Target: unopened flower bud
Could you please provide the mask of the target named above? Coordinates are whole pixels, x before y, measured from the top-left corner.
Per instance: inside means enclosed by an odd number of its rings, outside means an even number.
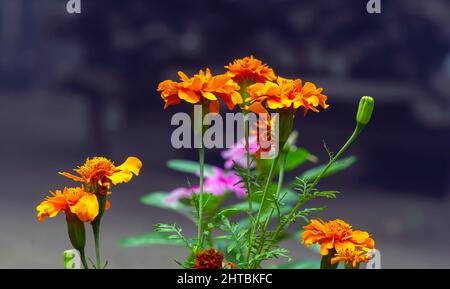
[[[67,213],[66,214],[66,222],[67,220],[69,238],[73,247],[78,250],[83,249],[84,249],[86,241],[84,223],[78,219],[75,215],[69,212]]]
[[[374,100],[372,97],[368,96],[363,96],[360,101],[358,109],[356,118],[358,126],[359,125],[364,126],[368,124],[371,118],[373,112],[374,106]]]

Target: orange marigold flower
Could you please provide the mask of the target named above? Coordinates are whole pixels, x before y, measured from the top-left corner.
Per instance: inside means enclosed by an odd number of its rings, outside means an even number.
[[[66,172],[60,172],[60,174],[75,181],[82,182],[90,186],[98,186],[100,189],[100,193],[107,194],[112,184],[116,185],[120,183],[126,183],[130,181],[134,175],[138,176],[141,168],[142,168],[142,163],[137,157],[128,157],[126,161],[119,166],[115,166],[111,160],[103,157],[95,157],[91,159],[88,158],[83,165],[74,170],[79,176],[74,175]]]
[[[346,265],[347,266],[354,268],[358,268],[360,263],[367,263],[371,258],[370,254],[368,250],[361,250],[355,249],[345,248],[337,251],[335,255],[331,260],[331,264],[335,264],[341,261],[343,261]]]
[[[245,57],[241,59],[237,59],[224,68],[228,69],[227,73],[233,80],[239,83],[243,81],[259,82],[272,81],[276,79],[273,69],[268,66],[252,56],[248,57]]]
[[[302,234],[302,239],[306,246],[309,246],[317,242],[321,246],[320,251],[321,255],[328,255],[329,251],[334,248],[337,252],[343,249],[348,249],[355,250],[355,248],[362,248],[373,249],[375,245],[374,241],[370,236],[368,232],[356,230],[352,230],[352,227],[347,223],[339,219],[334,220],[327,222],[320,220],[313,219],[307,226],[304,226],[304,230]]]
[[[38,212],[37,217],[39,221],[43,221],[46,217],[53,218],[61,211],[67,214],[70,213],[76,215],[80,221],[87,222],[93,221],[99,213],[99,206],[97,198],[95,194],[89,193],[84,190],[84,187],[77,187],[75,188],[66,188],[62,191],[57,189],[55,192],[50,192],[52,196],[47,198],[35,208]]]
[[[265,102],[266,106],[271,109],[286,109],[290,108],[297,109],[302,106],[305,110],[305,116],[309,110],[317,112],[319,106],[324,109],[328,108],[329,104],[326,104],[327,96],[322,94],[323,88],[317,88],[316,85],[310,82],[303,84],[299,78],[294,80],[278,77],[276,82],[267,81],[264,83],[257,83],[248,87],[249,98],[245,101],[256,102]]]
[[[196,269],[222,269],[223,267],[224,254],[220,252],[213,248],[210,248],[210,249],[203,251],[200,252],[195,255],[195,259],[193,268]]]
[[[205,71],[201,70],[192,77],[188,77],[185,73],[179,71],[180,82],[176,82],[171,80],[165,80],[158,85],[157,91],[161,92],[161,96],[165,102],[165,108],[171,105],[179,104],[181,100],[194,104],[205,103],[209,103],[211,112],[218,112],[219,106],[218,96],[220,97],[229,109],[233,109],[236,104],[242,103],[242,98],[239,92],[240,87],[227,74],[213,76],[208,68]]]

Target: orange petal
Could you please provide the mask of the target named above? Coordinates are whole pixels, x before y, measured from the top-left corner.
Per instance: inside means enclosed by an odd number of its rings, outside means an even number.
[[[75,205],[70,207],[70,211],[76,215],[80,221],[87,222],[91,222],[95,219],[99,212],[99,206],[97,198],[95,194],[90,193],[86,193],[85,195],[81,197]]]
[[[248,108],[249,111],[259,114],[268,114],[268,112],[260,102],[253,102]]]
[[[140,170],[142,167],[142,163],[138,158],[134,157],[129,157],[125,162],[116,168],[118,171],[111,176],[109,178],[115,186],[116,185],[120,183],[126,183],[130,181],[133,176],[133,174],[137,176],[139,175]]]
[[[84,181],[81,177],[77,176],[74,175],[66,172],[59,172],[59,174],[75,181],[81,182],[85,182]]]
[[[185,88],[180,88],[178,92],[178,97],[190,103],[197,103],[200,101],[200,97],[193,91],[189,89]]]
[[[209,111],[211,113],[219,113],[220,109],[220,106],[219,101],[215,100],[216,101],[212,101],[210,102]]]

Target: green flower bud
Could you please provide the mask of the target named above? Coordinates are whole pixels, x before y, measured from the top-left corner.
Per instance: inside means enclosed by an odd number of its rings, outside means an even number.
[[[283,149],[284,145],[288,139],[292,131],[293,126],[294,116],[295,110],[291,109],[280,109],[279,112],[280,117],[279,122],[279,141],[281,149]]]
[[[368,124],[371,118],[373,112],[374,106],[374,100],[372,97],[368,96],[363,96],[360,101],[357,113],[356,120],[358,125],[364,126]]]
[[[68,227],[68,232],[71,243],[74,248],[78,250],[84,250],[85,244],[86,243],[85,230],[84,223],[78,219],[75,215],[69,212],[66,212],[66,219]]]

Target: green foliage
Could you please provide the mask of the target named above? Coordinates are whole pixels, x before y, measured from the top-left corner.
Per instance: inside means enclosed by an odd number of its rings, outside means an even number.
[[[200,167],[198,162],[186,160],[176,159],[172,159],[174,160],[169,160],[167,163],[167,167],[176,171],[183,172],[183,173],[198,174],[199,172],[199,167]],[[204,171],[205,169],[205,173],[212,173],[213,171],[212,166],[208,165],[205,164]]]
[[[120,241],[120,245],[127,248],[134,247],[161,245],[183,246],[185,244],[180,240],[174,239],[170,239],[168,235],[157,232],[150,233],[134,236],[129,237]]]
[[[184,244],[190,251],[194,251],[193,244],[192,240],[189,240],[183,235],[181,227],[180,229],[176,224],[157,224],[153,227],[155,227],[155,231],[159,233],[163,233],[168,235],[168,239],[173,241],[180,242],[184,243]]]
[[[235,260],[242,264],[242,258],[244,255],[244,250],[245,246],[244,242],[244,238],[246,231],[239,228],[237,224],[231,223],[228,218],[222,215],[221,218],[223,224],[219,226],[220,229],[229,234],[216,237],[216,239],[222,239],[230,241],[226,249],[226,253],[229,254],[234,252],[233,256],[234,256]]]
[[[144,204],[164,209],[169,209],[179,213],[183,215],[192,220],[193,220],[193,211],[191,207],[180,202],[179,201],[170,203],[166,202],[165,200],[169,194],[166,192],[154,192],[140,198],[140,202]]]
[[[305,261],[294,262],[283,264],[273,265],[269,266],[269,269],[319,269],[320,267],[317,261],[307,260]]]
[[[285,230],[290,224],[298,221],[309,222],[309,215],[322,211],[324,207],[303,207],[308,201],[318,198],[334,199],[339,192],[331,190],[319,190],[314,181],[323,171],[325,165],[318,166],[301,173],[290,186],[279,189],[275,179],[269,184],[259,223],[255,224],[255,216],[260,208],[266,182],[268,177],[268,169],[272,164],[273,160],[261,160],[256,160],[257,170],[249,173],[248,170],[235,166],[234,171],[242,180],[239,184],[243,187],[250,188],[252,192],[250,200],[230,204],[227,198],[231,195],[228,191],[221,197],[204,192],[202,210],[203,246],[214,247],[226,254],[226,260],[235,262],[239,268],[259,268],[262,262],[276,258],[286,258],[289,263],[278,265],[270,265],[270,268],[285,268],[289,269],[312,268],[319,268],[319,263],[310,261],[291,262],[288,250],[278,245],[283,239],[294,238],[298,243],[301,235],[298,231],[293,234],[283,230],[279,232],[270,229],[271,224],[275,225],[286,224]],[[184,246],[189,250],[190,256],[185,262],[175,261],[185,268],[192,268],[194,257],[194,253],[207,248],[198,248],[198,239],[185,237],[181,228],[174,224],[157,224],[154,232],[127,238],[119,243],[124,247],[131,247],[161,245]],[[199,198],[198,194],[193,194],[193,198],[170,203],[165,202],[168,192],[154,192],[141,198],[142,204],[175,211],[195,222],[200,208]],[[292,171],[314,157],[307,150],[290,145],[286,158],[285,171]],[[199,163],[185,160],[172,160],[167,163],[168,167],[174,170],[186,173],[197,174],[199,170]],[[346,169],[356,162],[356,157],[349,157],[333,163],[323,177],[330,176]],[[250,234],[248,229],[252,224],[256,228],[254,242],[250,248],[249,240]],[[331,160],[336,155],[324,144],[325,149]],[[212,173],[212,166],[205,165],[205,173]],[[310,246],[314,252],[318,252],[319,246]],[[281,165],[277,163],[276,169],[277,173]],[[218,235],[214,233],[219,231],[224,232]]]
[[[335,174],[348,168],[354,164],[356,162],[357,158],[355,156],[351,156],[337,161],[333,164],[331,166],[323,176],[323,177],[327,177],[331,175]],[[299,178],[312,180],[319,176],[325,167],[327,165],[322,165],[308,170],[303,173]]]
[[[285,170],[286,172],[291,171],[297,168],[310,159],[311,155],[306,149],[302,148],[298,148],[291,146],[287,154],[286,159]],[[256,162],[259,170],[263,173],[267,173],[274,160],[272,159],[258,159]],[[279,172],[279,164],[277,164],[275,172]]]

